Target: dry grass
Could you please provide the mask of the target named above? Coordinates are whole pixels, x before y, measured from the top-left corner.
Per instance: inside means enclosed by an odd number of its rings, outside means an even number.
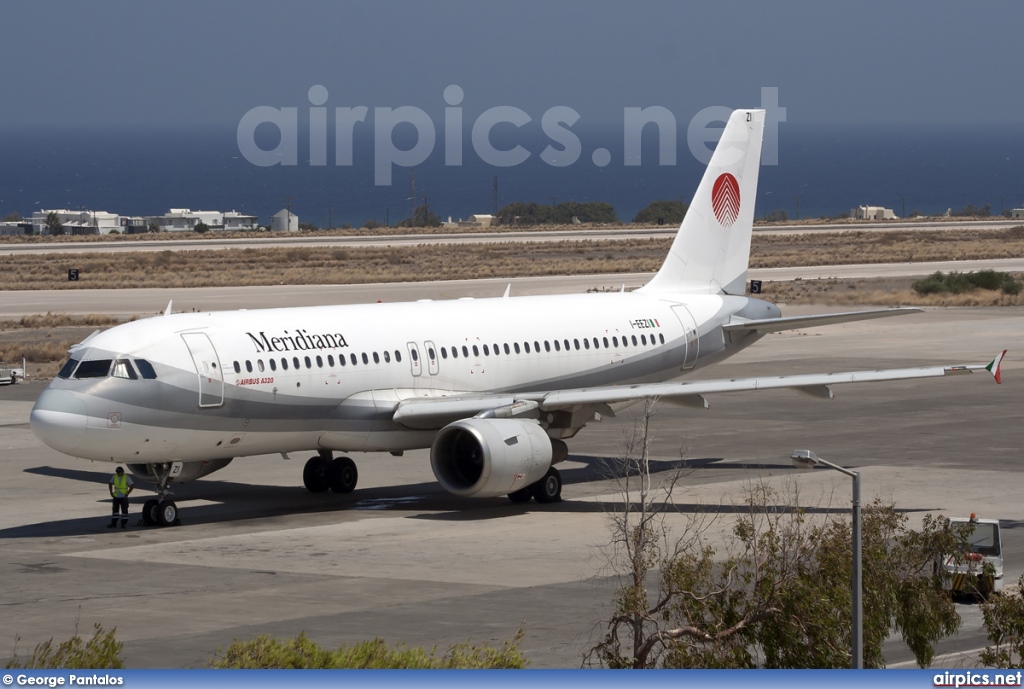
[[[1024,304],[1024,294],[1008,295],[1000,291],[978,290],[957,295],[951,294],[920,295],[912,289],[914,278],[844,279],[830,279],[764,282],[762,298],[780,304],[811,304],[849,306],[875,305],[883,306],[982,307],[1015,306]]]

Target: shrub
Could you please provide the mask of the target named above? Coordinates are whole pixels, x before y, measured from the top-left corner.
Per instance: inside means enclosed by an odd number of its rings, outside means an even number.
[[[443,655],[438,656],[435,649],[409,648],[402,644],[390,647],[380,638],[329,651],[309,639],[303,631],[294,639],[283,641],[262,635],[248,642],[235,641],[221,657],[215,657],[211,662],[212,667],[220,669],[270,669],[274,668],[297,669],[522,669],[528,663],[517,650],[524,634],[521,627],[516,636],[498,648],[471,645],[467,643],[450,646]]]
[[[94,627],[94,633],[91,639],[84,641],[77,633],[68,640],[53,648],[53,638],[37,645],[32,655],[24,659],[19,657],[16,648],[11,660],[6,664],[5,668],[46,669],[120,669],[125,666],[121,654],[124,644],[115,640],[115,629],[105,630],[98,622]]]
[[[937,272],[927,278],[917,281],[913,285],[914,290],[920,294],[941,294],[946,293],[959,294],[977,289],[995,291],[1000,290],[1009,295],[1020,294],[1021,286],[1010,274],[991,270],[984,270],[977,272],[963,273],[953,272],[946,274]]]

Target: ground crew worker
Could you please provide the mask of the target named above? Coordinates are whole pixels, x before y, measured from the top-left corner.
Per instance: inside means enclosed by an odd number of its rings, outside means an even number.
[[[117,524],[118,515],[118,511],[120,507],[121,528],[126,528],[128,520],[128,497],[133,489],[133,482],[130,476],[126,475],[123,468],[118,466],[115,474],[111,477],[108,488],[113,502],[111,523],[106,528],[115,528]]]

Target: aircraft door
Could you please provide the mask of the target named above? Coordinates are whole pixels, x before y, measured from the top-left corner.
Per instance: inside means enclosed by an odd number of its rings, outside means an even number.
[[[696,322],[690,311],[683,305],[676,305],[671,308],[682,325],[686,344],[686,348],[682,370],[693,369],[699,353],[699,337]]]
[[[414,377],[419,377],[422,373],[422,363],[420,359],[419,350],[415,342],[408,342],[407,345],[408,348],[411,372]]]
[[[209,337],[204,333],[183,333],[182,338],[188,348],[196,368],[199,384],[199,407],[204,408],[220,407],[224,400],[224,381],[221,367],[217,353]]]
[[[439,364],[436,347],[432,341],[424,341],[424,347],[426,356],[428,371],[429,375],[433,376],[438,374],[439,368]]]

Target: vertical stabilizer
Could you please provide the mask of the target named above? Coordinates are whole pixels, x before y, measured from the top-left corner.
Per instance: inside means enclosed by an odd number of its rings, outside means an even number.
[[[713,293],[744,294],[749,254],[765,114],[765,110],[736,110],[731,115],[664,263],[656,275],[642,290],[646,292],[677,293]]]

